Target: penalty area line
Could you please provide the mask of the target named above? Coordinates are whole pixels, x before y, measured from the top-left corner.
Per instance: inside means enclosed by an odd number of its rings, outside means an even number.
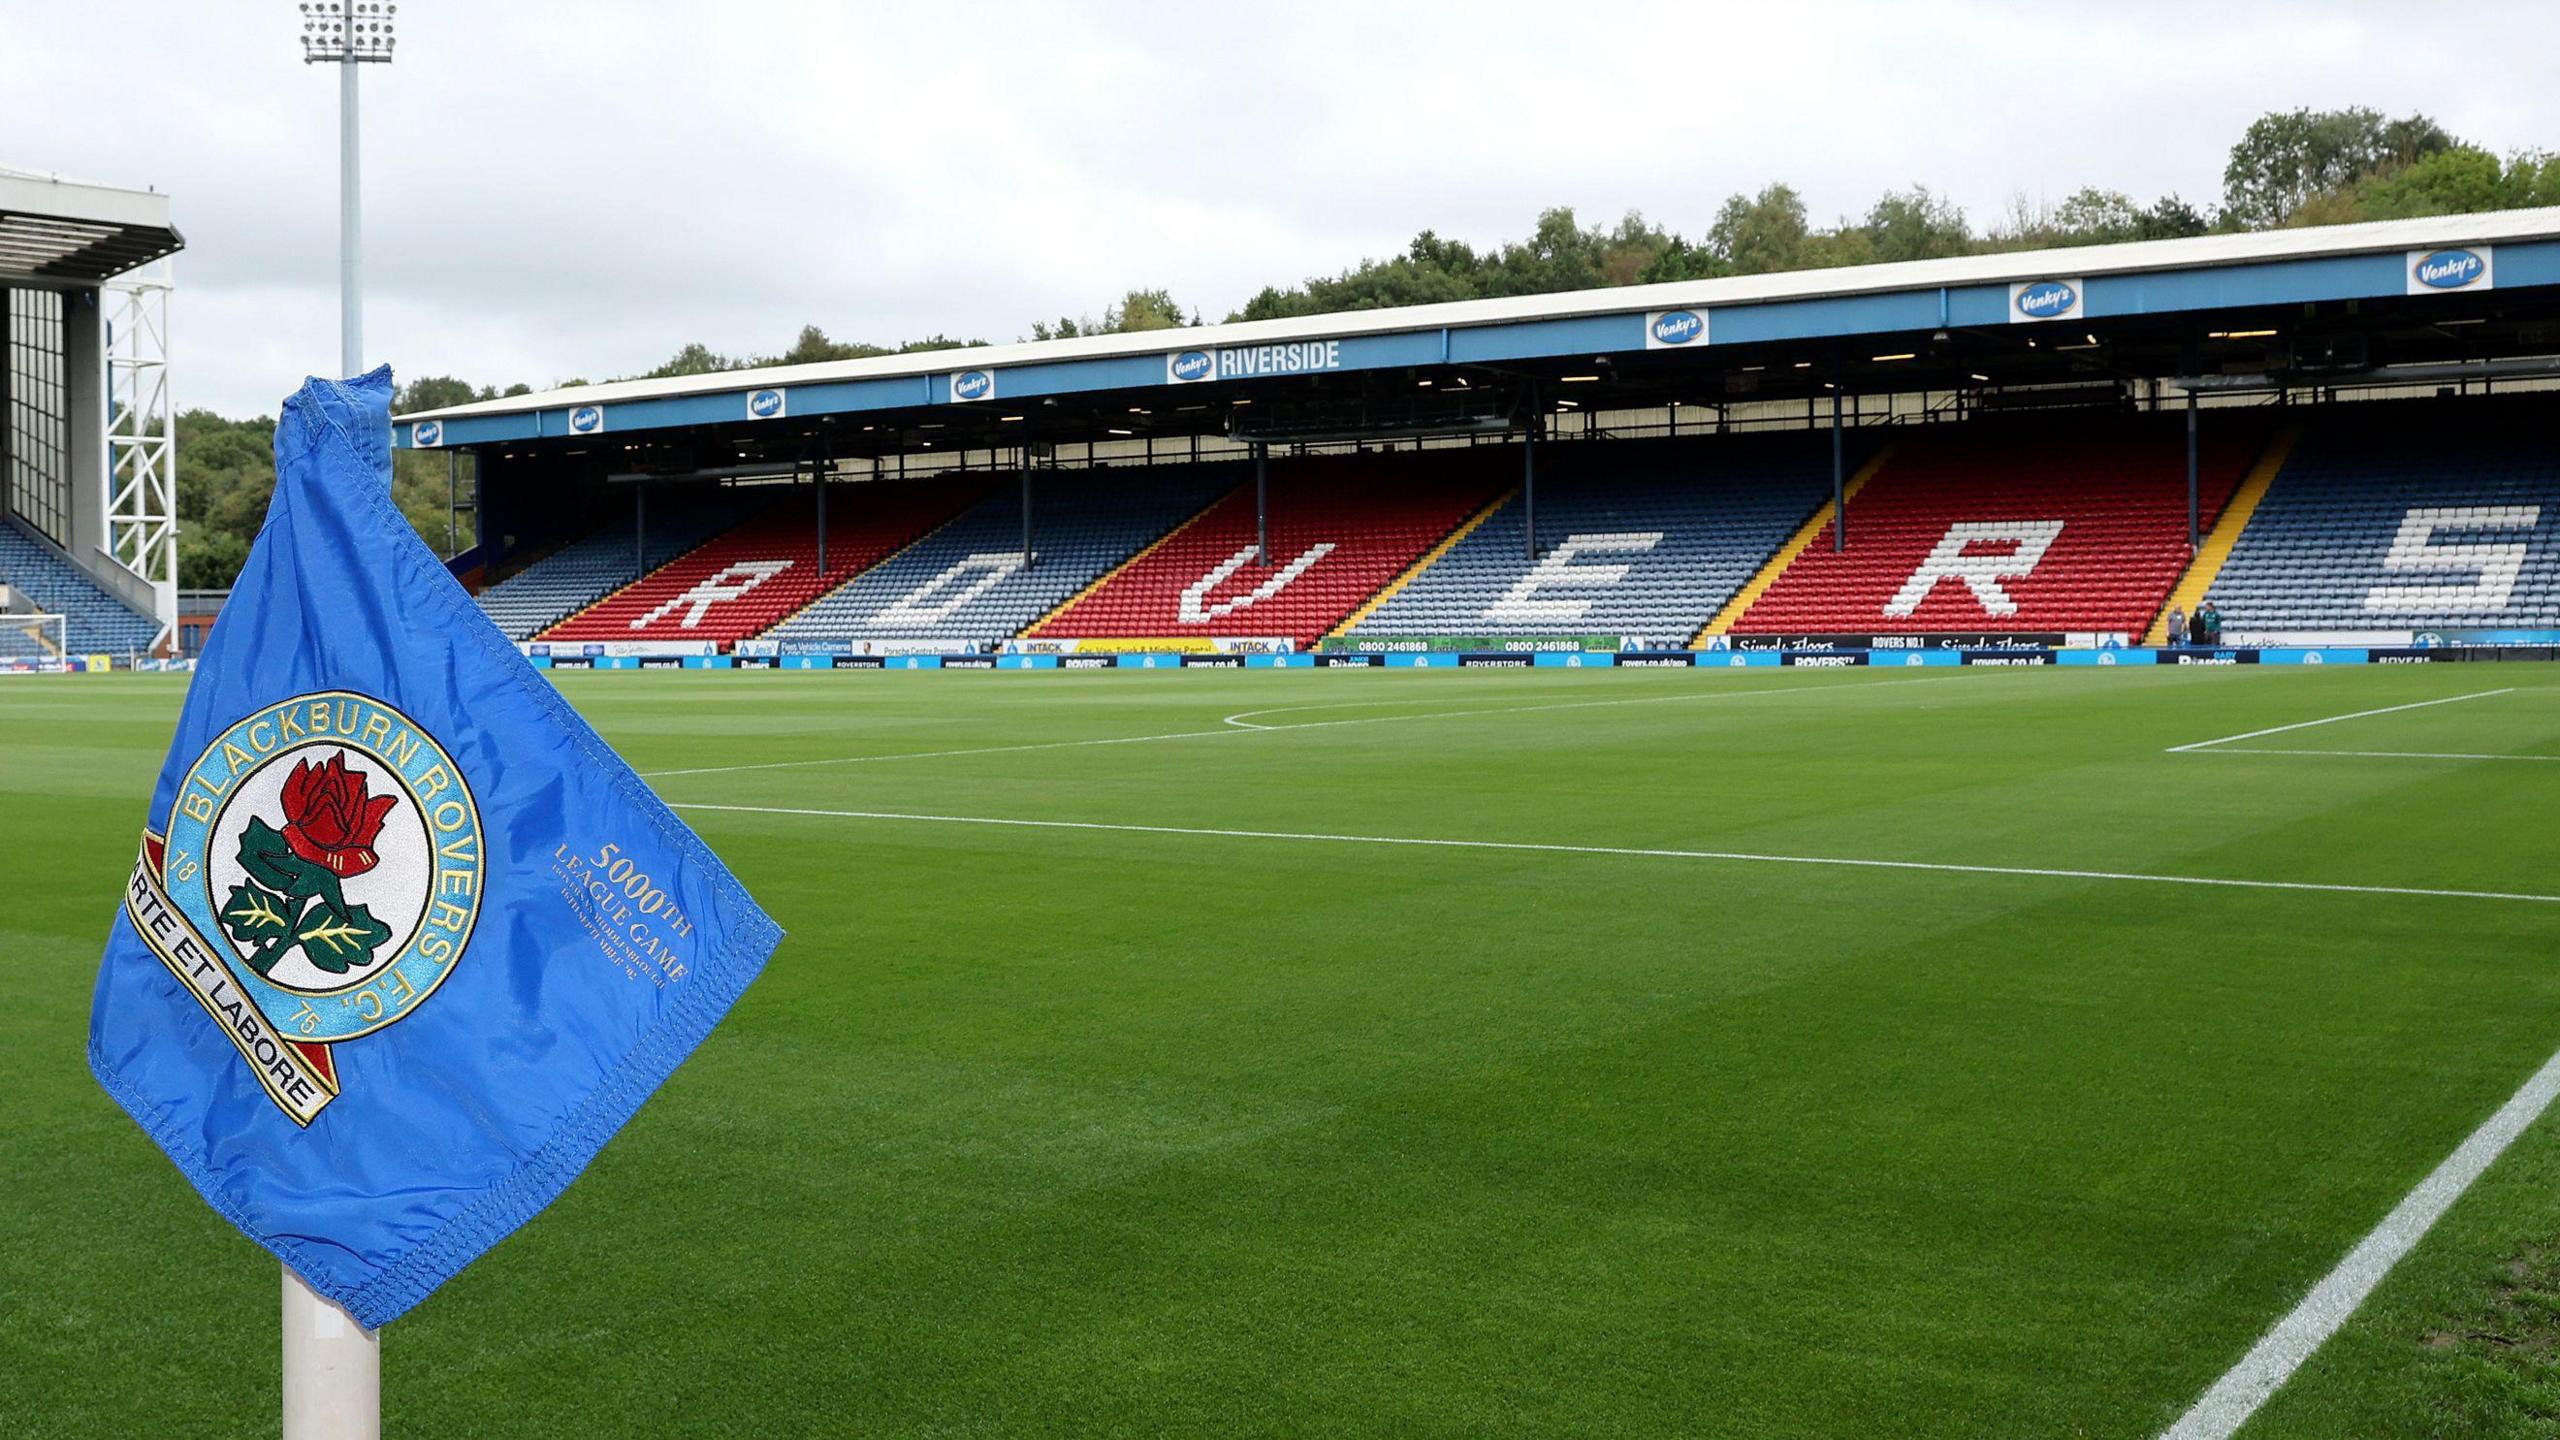
[[[2228,1440],[2356,1311],[2373,1290],[2512,1142],[2544,1114],[2560,1091],[2560,1053],[2556,1053],[2422,1181],[2169,1429],[2161,1440]]]
[[[2560,894],[2257,879],[2047,867],[2035,867],[1691,849],[1177,826],[1129,823],[671,801],[675,810],[934,824],[1310,843],[1621,857],[2097,881],[2215,888],[2560,904]]]
[[[2468,694],[2376,708],[2271,727],[2167,748],[2167,753],[2193,753],[2238,742],[2347,721],[2486,698],[2513,693],[2516,687],[2503,687]]]
[[[2370,759],[2412,759],[2462,761],[2508,761],[2547,762],[2560,761],[2560,755],[2501,753],[2301,749],[2238,746],[2228,746],[2183,753],[2270,755]]]

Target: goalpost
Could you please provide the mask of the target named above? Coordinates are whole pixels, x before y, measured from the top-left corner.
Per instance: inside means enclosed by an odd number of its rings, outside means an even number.
[[[0,670],[32,670],[55,672],[64,669],[68,651],[64,615],[48,613],[0,613]]]

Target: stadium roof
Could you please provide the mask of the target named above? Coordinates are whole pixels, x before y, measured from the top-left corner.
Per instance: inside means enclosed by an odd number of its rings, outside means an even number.
[[[1242,384],[1328,375],[1457,367],[1588,367],[1605,357],[1658,368],[1690,357],[1744,358],[1734,347],[1828,343],[1835,356],[1852,337],[1957,331],[1975,337],[2062,320],[2090,330],[2148,320],[2153,342],[2172,340],[2157,322],[2176,316],[2190,352],[2202,312],[2442,299],[2560,285],[2560,207],[1976,256],[1537,295],[982,347],[565,388],[402,416],[400,445],[459,445],[656,431],[850,414],[881,421],[898,412],[1004,409],[1209,381]],[[2011,332],[2033,349],[2035,329]]]
[[[186,243],[171,222],[168,195],[66,180],[53,176],[0,167],[0,282],[91,285],[177,252]]]

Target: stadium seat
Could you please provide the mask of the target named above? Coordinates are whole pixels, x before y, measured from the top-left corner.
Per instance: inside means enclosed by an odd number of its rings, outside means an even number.
[[[19,528],[17,520],[0,520],[0,579],[44,612],[62,614],[65,643],[72,654],[146,655],[160,628],[154,618],[132,611],[73,564]],[[0,652],[0,658],[42,658],[37,640],[12,631],[11,649]]]
[[[2401,402],[2325,415],[2304,434],[2206,593],[2223,616],[2226,636],[2405,631],[2446,627],[2560,629],[2560,459],[2528,415],[2475,407],[2437,417],[2424,402]]]
[[[540,634],[542,640],[623,641],[650,639],[729,642],[760,634],[829,589],[895,552],[981,497],[989,481],[981,476],[831,485],[828,492],[828,537],[824,572],[818,565],[815,496],[801,486],[744,523],[730,529]]]
[[[2184,424],[2174,416],[2073,415],[1992,420],[1909,431],[1849,507],[1846,550],[1836,551],[1828,525],[1733,625],[1736,635],[2013,634],[2139,634],[2162,605],[2188,561]],[[2200,524],[2210,526],[2271,433],[2256,415],[2223,415],[2204,427],[2199,453]]]
[[[645,555],[635,556],[633,521],[613,522],[481,590],[476,602],[511,640],[524,640],[734,525],[772,501],[769,491],[713,489],[689,496],[652,497],[647,514]]]
[[[823,597],[773,631],[773,638],[804,641],[940,641],[956,648],[982,648],[1009,638],[1239,483],[1248,473],[1232,463],[1040,473],[1032,486],[1033,564],[1022,565],[1022,502],[1017,478],[1001,480],[984,500],[923,540]]]
[[[1830,450],[1827,437],[1795,435],[1562,444],[1549,447],[1537,489],[1538,560],[1527,557],[1527,505],[1518,494],[1347,632],[1349,636],[1596,636],[1680,647],[1760,568],[1829,494]]]
[[[1256,497],[1246,483],[1150,551],[1029,632],[1041,638],[1267,638],[1311,645],[1497,495],[1510,472],[1493,452],[1445,451],[1273,460],[1269,467],[1270,564],[1256,565]]]

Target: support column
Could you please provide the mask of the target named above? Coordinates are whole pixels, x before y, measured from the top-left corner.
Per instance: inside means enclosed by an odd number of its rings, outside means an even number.
[[[109,545],[108,514],[112,483],[106,435],[110,407],[106,321],[100,289],[61,292],[61,377],[66,450],[62,456],[67,486],[58,538],[63,548],[86,565]]]
[[[5,519],[10,510],[7,480],[11,473],[12,417],[10,367],[13,292],[10,286],[0,284],[0,519]]]
[[[1543,424],[1543,414],[1536,409],[1536,396],[1533,388],[1531,413],[1523,441],[1523,494],[1525,553],[1527,559],[1534,564],[1538,555],[1536,524],[1535,467],[1536,440]]]
[[[1267,568],[1269,564],[1269,535],[1267,485],[1267,445],[1256,444],[1254,450],[1257,521],[1257,537],[1256,566]]]
[[[827,528],[825,468],[813,464],[813,476],[816,488],[815,500],[816,520],[816,561],[819,575],[823,578],[827,564]]]
[[[2187,395],[2186,418],[2186,491],[2188,547],[2191,555],[2200,545],[2200,524],[2198,486],[2198,397],[2195,389],[2189,388]]]
[[[1831,465],[1833,497],[1835,552],[1845,551],[1846,515],[1844,433],[1842,427],[1842,398],[1839,383],[1835,380],[1832,390],[1832,406]]]
[[[446,552],[447,559],[459,551],[458,536],[458,451],[448,450],[448,542]]]
[[[646,573],[649,568],[646,563],[645,512],[646,480],[635,482],[634,574],[635,578]]]
[[[1020,552],[1024,569],[1028,570],[1034,566],[1032,497],[1032,478],[1029,449],[1027,445],[1017,450],[1020,464],[1021,541]]]

